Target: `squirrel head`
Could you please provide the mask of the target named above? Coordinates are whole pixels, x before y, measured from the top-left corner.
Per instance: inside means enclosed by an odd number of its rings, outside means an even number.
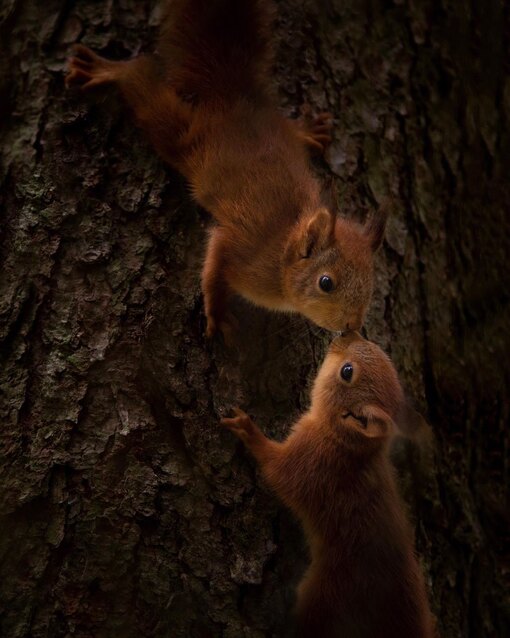
[[[360,329],[372,295],[374,254],[382,243],[385,228],[386,216],[382,214],[374,217],[364,226],[352,221],[340,218],[326,208],[319,208],[310,215],[306,215],[295,228],[287,245],[284,257],[285,264],[283,282],[284,295],[295,309],[321,327],[331,331],[339,332]]]
[[[408,407],[397,373],[389,357],[375,344],[365,339],[358,332],[352,332],[344,336],[335,338],[330,347],[314,383],[312,394],[311,414],[315,413],[322,422],[331,424],[340,430],[340,435],[351,434],[350,439],[355,438],[361,440],[361,435],[375,442],[386,442],[401,429],[402,420],[406,418]]]

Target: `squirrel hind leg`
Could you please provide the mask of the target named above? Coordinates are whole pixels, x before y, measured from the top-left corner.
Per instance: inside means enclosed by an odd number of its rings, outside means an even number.
[[[87,90],[98,86],[117,82],[121,77],[126,63],[111,61],[100,56],[84,45],[78,44],[74,48],[75,55],[69,60],[69,70],[65,80],[67,87],[74,86],[79,86],[83,89]]]

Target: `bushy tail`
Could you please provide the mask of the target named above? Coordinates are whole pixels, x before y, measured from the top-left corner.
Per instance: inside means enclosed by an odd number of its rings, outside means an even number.
[[[225,102],[242,96],[260,101],[267,96],[267,72],[272,60],[269,36],[273,13],[271,0],[169,0],[165,13],[157,49],[157,53],[164,62],[166,78],[178,92],[200,100],[213,100],[218,98]]]

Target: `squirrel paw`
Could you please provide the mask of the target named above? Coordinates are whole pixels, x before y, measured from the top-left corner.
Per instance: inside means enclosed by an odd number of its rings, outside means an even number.
[[[77,85],[86,90],[98,86],[114,82],[118,79],[119,73],[122,63],[110,61],[103,58],[84,45],[78,44],[74,46],[75,56],[70,58],[69,63],[69,70],[65,79],[66,87]]]
[[[233,347],[235,343],[235,338],[239,325],[237,320],[230,312],[226,317],[218,318],[211,315],[207,315],[206,337],[211,340],[219,331],[222,335],[225,343],[228,347]]]
[[[256,436],[259,431],[258,428],[249,416],[245,412],[238,408],[234,408],[235,417],[229,418],[221,418],[220,425],[230,430],[245,443],[247,443]]]
[[[311,149],[320,154],[324,155],[332,140],[331,132],[333,128],[333,115],[328,112],[322,112],[315,116],[311,112],[309,105],[304,105],[301,110],[302,136],[303,140]]]

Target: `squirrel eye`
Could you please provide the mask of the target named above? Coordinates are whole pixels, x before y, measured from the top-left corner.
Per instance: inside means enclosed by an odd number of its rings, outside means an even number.
[[[352,378],[353,374],[353,365],[350,363],[346,363],[341,369],[340,373],[343,380],[347,382],[350,382]]]
[[[333,281],[330,277],[326,275],[322,275],[319,280],[319,286],[324,292],[328,293],[332,291],[334,287]]]

